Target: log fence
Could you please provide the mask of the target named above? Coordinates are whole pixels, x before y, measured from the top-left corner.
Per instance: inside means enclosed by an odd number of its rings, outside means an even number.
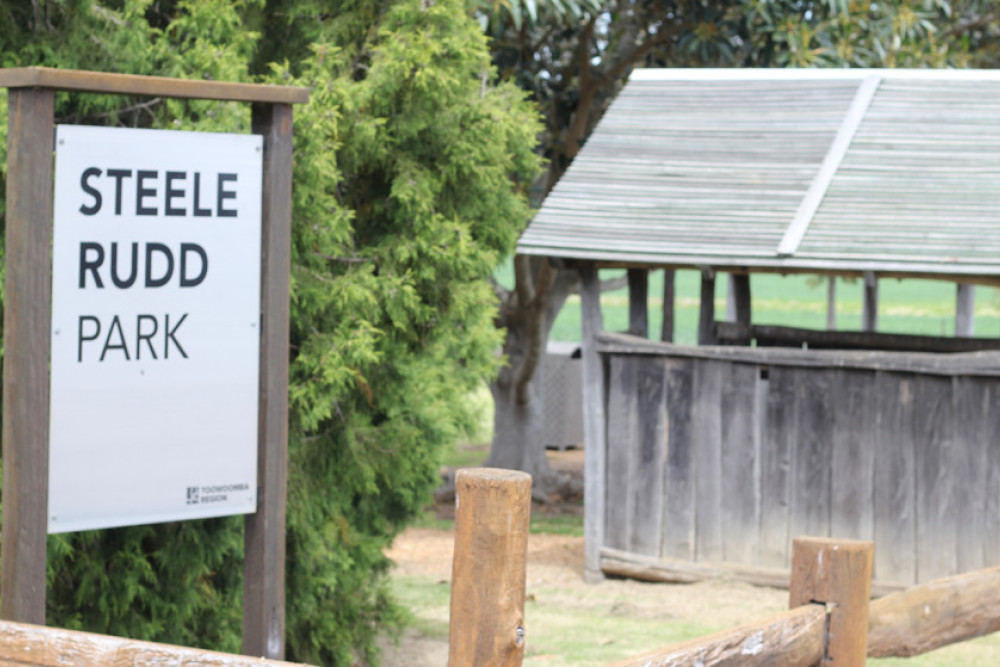
[[[37,667],[95,666],[110,667],[160,667],[167,665],[182,667],[290,667],[295,663],[190,648],[37,625],[5,621],[0,621],[0,664]]]
[[[874,545],[869,541],[806,537],[793,539],[789,611],[614,663],[608,667],[664,667],[676,665],[864,665],[867,657],[909,657],[1000,630],[1000,605],[994,592],[1000,587],[1000,566],[935,580],[871,600]],[[451,608],[449,665],[517,666],[522,663],[525,646],[530,643],[530,619],[525,622],[523,611],[530,482],[516,473],[484,469],[461,470],[456,482],[456,536]],[[470,563],[480,564],[471,575]]]
[[[1000,605],[994,593],[1000,585],[1000,567],[935,580],[870,601],[874,547],[872,542],[823,538],[794,539],[789,611],[614,663],[611,667],[661,667],[685,665],[863,665],[867,657],[909,657],[1000,630]],[[521,665],[531,636],[524,614],[527,548],[531,495],[531,477],[523,473],[491,469],[465,469],[456,475],[456,515],[449,644],[449,666],[514,667]],[[289,663],[19,623],[0,621],[0,663],[46,667],[60,665],[200,665],[204,667],[283,666]]]

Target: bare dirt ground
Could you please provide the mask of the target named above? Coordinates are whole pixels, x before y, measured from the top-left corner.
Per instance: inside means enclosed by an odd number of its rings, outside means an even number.
[[[583,579],[583,538],[548,534],[531,534],[528,545],[526,622],[528,629],[528,648],[525,665],[584,664],[549,651],[560,643],[537,635],[554,624],[552,616],[561,611],[593,612],[598,617],[605,615],[615,622],[606,626],[586,615],[578,620],[583,624],[574,634],[578,641],[593,641],[601,656],[612,652],[611,658],[633,655],[674,641],[674,637],[665,631],[663,640],[657,641],[654,633],[643,646],[621,639],[618,625],[630,619],[654,626],[658,618],[678,626],[710,626],[727,627],[779,612],[787,606],[787,592],[753,587],[735,582],[717,581],[686,585],[651,584],[627,580],[607,580],[599,584],[586,584]],[[388,554],[396,564],[394,577],[427,579],[442,583],[449,581],[453,549],[453,534],[449,531],[411,528],[398,538]],[[427,637],[411,629],[398,647],[388,647],[384,664],[417,667],[444,666],[447,662],[447,637]],[[416,609],[417,617],[425,613],[428,618],[446,618],[447,609]],[[614,651],[616,642],[621,642],[621,651]]]
[[[788,591],[755,587],[723,578],[684,586],[609,579],[596,585],[583,582],[583,537],[552,534],[530,534],[528,545],[525,620],[528,634],[524,665],[541,667],[598,666],[642,654],[675,642],[766,617],[787,609]],[[446,529],[412,528],[401,534],[387,554],[394,562],[393,580],[399,600],[413,613],[413,623],[398,644],[384,643],[383,663],[390,667],[443,667],[448,661],[448,604],[454,533]],[[935,651],[919,658],[868,661],[885,667],[968,667],[1000,664],[1000,633]],[[551,466],[582,476],[582,450],[549,453]],[[581,512],[578,499],[533,507],[533,513],[572,514]],[[439,517],[453,516],[452,504],[440,503],[437,508]]]
[[[628,580],[607,580],[599,584],[584,583],[584,538],[552,534],[530,534],[528,546],[526,623],[529,636],[524,665],[570,665],[599,664],[641,653],[676,641],[678,632],[698,635],[697,629],[716,630],[763,617],[787,608],[787,593],[728,581],[717,581],[686,585],[652,584]],[[393,578],[403,586],[439,585],[443,590],[450,578],[453,552],[453,532],[416,527],[399,536],[387,554],[395,563]],[[447,601],[444,591],[432,601],[421,600],[413,611],[418,621],[398,646],[386,645],[385,664],[418,667],[447,665]],[[570,450],[550,453],[552,467],[582,475],[583,451]],[[572,514],[582,510],[578,502],[556,503],[533,508],[533,513]],[[449,507],[445,504],[438,506],[438,516],[448,517]],[[427,626],[436,622],[438,632],[426,632]]]

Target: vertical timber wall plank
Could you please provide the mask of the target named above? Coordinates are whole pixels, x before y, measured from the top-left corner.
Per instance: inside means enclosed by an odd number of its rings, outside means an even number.
[[[997,401],[1000,401],[1000,388],[995,380],[983,381],[982,407],[984,418],[985,435],[983,439],[983,446],[985,450],[985,483],[984,495],[985,499],[984,558],[987,566],[1000,565],[1000,438],[996,438],[1000,430],[1000,410],[996,409]]]
[[[585,543],[585,578],[589,581],[600,581],[603,577],[600,567],[600,550],[604,543],[605,508],[606,504],[606,448],[605,375],[604,364],[596,348],[596,336],[603,328],[600,304],[600,288],[598,272],[594,264],[583,264],[579,269],[580,274],[583,380],[585,460],[584,521]]]
[[[915,555],[916,525],[915,513],[916,495],[916,467],[912,428],[908,415],[913,414],[914,375],[877,371],[875,383],[877,419],[878,424],[875,459],[874,516],[874,542],[880,546],[875,553],[875,577],[880,581],[908,586],[916,583]]]
[[[955,377],[953,383],[954,437],[956,476],[957,484],[955,490],[957,571],[964,572],[978,570],[993,564],[986,561],[987,513],[989,502],[987,483],[989,463],[987,448],[996,438],[996,432],[990,432],[988,418],[992,407],[987,401],[989,380],[969,377]]]
[[[604,545],[621,550],[627,549],[630,533],[629,519],[633,512],[631,505],[633,500],[631,472],[634,468],[632,463],[638,432],[639,419],[636,390],[636,357],[631,355],[613,355],[609,359],[607,431],[607,491]]]
[[[760,565],[767,567],[787,567],[790,562],[790,530],[791,478],[798,436],[796,398],[796,374],[794,370],[780,367],[774,367],[769,370],[768,386],[765,408],[765,421],[761,457],[761,472]]]
[[[690,561],[694,559],[695,512],[694,483],[694,453],[692,413],[693,380],[695,363],[692,359],[672,358],[666,361],[667,385],[667,425],[666,464],[663,502],[664,510],[663,537],[661,551],[663,557]]]
[[[832,399],[835,406],[832,434],[832,494],[831,535],[838,538],[873,540],[874,483],[874,460],[876,429],[874,403],[874,373],[869,371],[837,370],[832,373]]]
[[[629,518],[630,535],[627,549],[634,553],[650,556],[660,556],[660,551],[663,509],[662,501],[667,440],[667,383],[664,360],[655,358],[633,357],[636,367],[636,382],[631,389],[638,392],[637,402],[638,406],[635,445],[632,450],[630,475],[632,500],[629,505],[632,513]]]
[[[292,109],[290,105],[254,104],[253,109],[253,132],[264,136],[262,230],[260,388],[258,439],[258,512],[246,516],[243,621],[243,654],[278,659],[285,657],[285,514],[287,499],[289,296],[291,244]]]
[[[695,495],[695,535],[696,561],[719,562],[723,557],[721,509],[722,494],[721,463],[721,422],[720,401],[723,379],[727,374],[727,362],[699,360],[695,368],[692,425],[692,438],[694,451]]]
[[[726,369],[727,373],[721,392],[721,469],[722,491],[721,504],[723,551],[723,561],[751,564],[756,562],[758,549],[757,487],[754,473],[756,452],[757,412],[756,396],[759,373],[757,365],[730,363]]]
[[[54,91],[50,89],[14,89],[9,89],[8,150],[7,158],[4,341],[2,454],[3,459],[2,520],[2,574],[0,578],[0,615],[1,619],[44,625],[45,614],[47,510],[48,506],[49,364],[51,334],[51,253],[53,198],[52,188]]]
[[[791,536],[830,536],[831,481],[831,450],[833,418],[830,369],[796,369],[796,408],[798,415],[796,451],[792,470],[791,517]]]
[[[957,523],[968,519],[956,511],[956,488],[965,482],[959,475],[953,431],[952,378],[924,375],[915,384],[916,391],[912,416],[913,422],[913,437],[916,450],[916,469],[917,581],[922,582],[955,574],[957,566]]]

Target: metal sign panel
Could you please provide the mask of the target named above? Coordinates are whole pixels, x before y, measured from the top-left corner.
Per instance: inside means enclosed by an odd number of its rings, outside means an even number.
[[[256,510],[260,289],[262,138],[258,136],[59,125],[57,129],[54,213],[49,489],[49,533],[248,513]]]

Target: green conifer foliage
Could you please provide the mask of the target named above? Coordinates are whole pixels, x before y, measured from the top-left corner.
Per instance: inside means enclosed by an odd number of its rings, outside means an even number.
[[[462,397],[496,368],[500,334],[495,328],[496,298],[486,279],[502,255],[509,253],[529,214],[522,186],[533,178],[539,165],[533,151],[539,126],[536,114],[512,85],[495,86],[483,33],[459,0],[412,0],[302,4],[292,13],[276,2],[126,0],[118,3],[52,2],[0,6],[0,63],[6,66],[38,65],[236,81],[262,80],[310,87],[311,103],[295,108],[287,599],[288,658],[322,665],[376,660],[375,635],[401,619],[387,591],[385,547],[425,503],[436,482],[440,449],[472,422]],[[241,628],[242,518],[230,518],[59,535],[49,537],[48,622],[53,625],[238,652]],[[250,121],[245,104],[59,94],[56,115],[61,122],[246,132]],[[0,138],[6,130],[6,98],[0,95]],[[263,44],[278,65],[260,66]],[[291,31],[312,45],[284,38]]]

